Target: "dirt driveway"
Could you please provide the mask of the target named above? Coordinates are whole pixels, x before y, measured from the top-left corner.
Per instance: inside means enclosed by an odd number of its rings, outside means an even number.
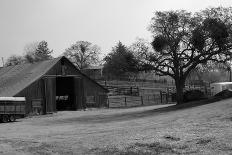
[[[231,113],[232,109],[231,101],[219,103],[215,103],[194,108],[170,111],[155,110],[168,105],[164,105],[132,108],[128,109],[96,109],[84,111],[68,111],[60,112],[50,115],[21,119],[13,123],[0,124],[0,154],[12,155],[27,154],[130,154],[155,154],[159,153],[170,154],[191,153],[195,154],[204,153],[212,153],[210,150],[214,149],[213,153],[226,153],[232,151],[232,134],[231,130],[232,124],[227,117]]]

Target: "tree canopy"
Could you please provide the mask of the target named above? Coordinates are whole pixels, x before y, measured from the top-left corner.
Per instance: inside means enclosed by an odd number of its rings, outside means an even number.
[[[99,61],[100,47],[91,43],[87,41],[77,41],[77,42],[67,49],[66,50],[64,53],[65,56],[71,61],[80,69],[84,69],[90,66],[91,65],[95,65],[99,63]]]
[[[41,61],[50,59],[54,58],[51,55],[51,54],[53,51],[48,48],[48,43],[46,41],[42,41],[40,42],[34,42],[26,45],[24,49],[25,51],[25,55],[23,56],[17,55],[13,55],[8,58],[6,62],[5,66],[11,66],[20,64],[25,63],[32,63]]]
[[[190,72],[194,69],[199,65],[204,64],[211,61],[221,62],[225,62],[230,59],[231,55],[232,44],[231,27],[231,20],[227,20],[232,14],[231,8],[210,8],[194,14],[183,10],[171,11],[157,11],[152,19],[149,28],[153,35],[153,39],[152,46],[154,50],[149,56],[143,63],[143,68],[146,70],[155,70],[157,74],[161,75],[168,75],[174,79],[175,81],[177,93],[177,102],[182,104],[183,96],[183,91],[186,79]],[[213,17],[211,12],[214,12]]]
[[[46,41],[42,41],[37,43],[37,42],[29,44],[25,47],[25,49],[26,53],[24,57],[25,57],[26,61],[30,63],[37,62],[41,61],[46,60],[52,59],[51,53],[52,55],[53,50],[50,50],[48,47],[48,43]]]
[[[138,36],[135,41],[135,42],[132,43],[129,48],[133,53],[133,54],[135,57],[139,62],[143,62],[146,61],[153,50],[151,45],[149,41],[142,38],[138,38]],[[141,67],[140,68],[141,70]]]
[[[129,73],[134,73],[138,71],[138,61],[135,57],[133,53],[124,45],[120,42],[118,42],[116,46],[112,48],[112,51],[104,58],[105,62],[104,67],[104,72],[106,72],[111,75],[115,77],[119,77],[125,75]]]
[[[5,64],[5,66],[11,66],[18,65],[24,63],[24,60],[22,56],[15,55],[11,55],[13,56],[10,56],[7,60]]]

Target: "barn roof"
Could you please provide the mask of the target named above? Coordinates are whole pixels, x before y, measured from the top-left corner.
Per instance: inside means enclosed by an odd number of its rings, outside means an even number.
[[[31,63],[22,64],[13,66],[5,67],[1,68],[0,71],[0,96],[5,97],[10,97],[14,96],[25,88],[27,87],[35,81],[42,77],[44,75],[58,62],[65,57],[61,57],[50,60],[44,61],[43,61],[31,64]],[[92,81],[94,82],[104,89],[106,89],[103,87],[93,80]],[[91,80],[90,78],[84,75],[86,77],[90,79]],[[81,72],[80,73],[83,75]]]
[[[23,89],[25,88],[45,74],[48,70],[56,64],[61,58],[62,57],[58,58],[57,58],[50,60],[34,63],[33,64],[29,63],[12,66],[2,68],[0,71],[0,96],[6,97],[10,97],[15,95]]]

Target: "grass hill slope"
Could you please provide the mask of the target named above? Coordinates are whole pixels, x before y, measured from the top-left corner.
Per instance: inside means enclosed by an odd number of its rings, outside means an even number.
[[[57,114],[23,119],[16,123],[0,124],[0,154],[78,154],[115,154],[145,155],[158,154],[232,154],[232,99],[226,100],[204,105],[188,108],[177,109],[173,107],[152,106],[148,107],[141,107],[126,109],[99,109],[86,111],[64,112],[58,112]]]

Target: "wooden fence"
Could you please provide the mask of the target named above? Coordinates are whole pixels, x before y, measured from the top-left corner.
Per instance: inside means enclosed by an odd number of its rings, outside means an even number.
[[[137,96],[109,96],[107,100],[109,109],[110,108],[114,108],[129,107],[143,106],[152,105],[165,104],[172,103],[172,99],[170,95],[166,93],[161,92],[160,94],[151,95]]]
[[[85,102],[86,108],[95,107],[106,107],[108,106],[107,102],[108,104],[107,99],[107,95],[98,95],[94,96],[86,96],[85,98]]]
[[[86,108],[97,107],[105,107],[114,108],[127,107],[144,106],[148,105],[165,104],[172,102],[172,100],[171,95],[165,92],[160,92],[160,94],[149,95],[137,96],[107,96],[103,95],[93,96],[86,96],[85,98],[86,104]]]

